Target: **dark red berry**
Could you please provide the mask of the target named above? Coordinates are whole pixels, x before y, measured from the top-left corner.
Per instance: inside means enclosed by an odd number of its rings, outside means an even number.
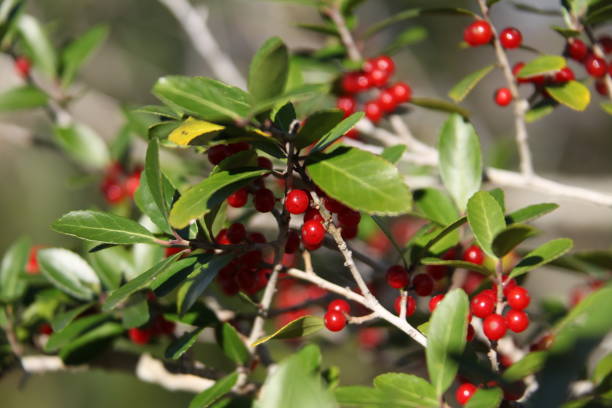
[[[469,45],[473,47],[488,44],[491,40],[493,36],[492,30],[490,24],[483,20],[477,20],[468,26],[464,31],[464,41]]]
[[[207,150],[207,154],[209,161],[214,165],[218,164],[230,155],[230,151],[226,145],[216,145]]]
[[[304,222],[312,220],[316,221],[323,222],[323,218],[320,213],[316,208],[311,208],[307,209],[304,215]]]
[[[248,192],[246,188],[241,188],[230,195],[227,199],[228,204],[232,207],[236,208],[240,208],[244,206],[247,202],[248,198]]]
[[[514,332],[519,333],[523,331],[527,328],[529,324],[529,320],[528,316],[524,311],[512,309],[507,312],[505,317],[506,321],[507,327]]]
[[[25,78],[29,76],[31,67],[31,63],[30,62],[26,57],[20,56],[21,57],[16,57],[14,64],[16,72],[17,72],[20,77]]]
[[[429,309],[432,314],[438,304],[444,297],[443,293],[432,297],[429,302]]]
[[[570,38],[566,46],[566,54],[571,58],[577,61],[583,61],[587,55],[589,51],[588,47],[582,40],[575,38]]]
[[[257,268],[261,262],[263,258],[261,251],[257,250],[248,251],[238,258],[240,262],[244,265],[245,268],[252,269]]]
[[[354,113],[356,109],[357,103],[354,97],[348,96],[342,96],[337,99],[336,104],[337,108],[343,112],[345,117],[347,117]]]
[[[416,303],[415,299],[411,296],[406,296],[406,316],[412,316],[416,310]],[[403,297],[399,296],[395,299],[394,304],[394,309],[396,313],[396,314],[400,315],[401,309],[400,310],[401,304],[401,300],[402,298]]]
[[[600,79],[595,82],[595,86],[596,90],[599,94],[603,96],[607,96],[608,94],[608,89],[605,81]]]
[[[425,274],[419,274],[413,277],[413,284],[415,292],[420,296],[428,296],[432,293],[434,285],[434,281],[429,275]]]
[[[249,233],[248,238],[249,241],[253,243],[265,243],[267,242],[265,236],[262,234],[258,232],[251,232],[253,233]]]
[[[336,332],[341,330],[345,327],[347,323],[345,314],[339,311],[328,311],[324,317],[324,323],[327,329],[331,331]]]
[[[503,47],[507,49],[512,49],[520,47],[522,43],[522,34],[517,28],[509,27],[502,30],[499,36],[500,41]]]
[[[218,232],[216,238],[215,237],[215,242],[220,245],[228,245],[232,244],[228,236],[228,230],[229,229],[225,228]]]
[[[568,82],[575,79],[575,77],[574,72],[567,66],[556,72],[554,78],[555,82],[560,83]]]
[[[387,284],[393,288],[397,289],[401,289],[407,286],[409,282],[409,278],[407,270],[403,266],[399,265],[394,265],[387,269],[386,280]]]
[[[354,226],[358,225],[361,219],[361,216],[359,212],[354,210],[346,209],[338,214],[338,221],[342,227],[350,226]]]
[[[522,287],[519,286],[515,286],[507,290],[506,296],[508,304],[512,309],[521,310],[527,308],[530,302],[530,297],[528,291]]]
[[[342,225],[341,228],[341,235],[344,240],[351,240],[355,238],[357,236],[358,232],[358,226],[356,225]]]
[[[301,229],[302,241],[307,245],[312,247],[317,246],[321,244],[324,238],[325,234],[325,230],[321,222],[313,220],[305,222]]]
[[[245,151],[250,149],[250,145],[246,142],[239,142],[235,143],[232,143],[227,146],[229,154],[230,155],[232,155],[238,153],[242,151]]]
[[[291,190],[287,195],[285,201],[285,207],[290,213],[295,214],[302,214],[308,209],[309,205],[309,195],[303,190],[295,189],[297,190]]]
[[[607,71],[607,65],[604,59],[591,54],[586,58],[584,62],[585,68],[589,74],[594,77],[599,78],[605,76]]]
[[[466,249],[463,255],[463,259],[464,261],[480,265],[484,262],[484,254],[480,247],[476,245],[472,245]]]
[[[504,336],[507,330],[507,325],[505,319],[501,315],[497,314],[491,314],[484,319],[483,324],[483,329],[484,333],[488,339],[494,341],[498,340]]]
[[[271,160],[265,157],[263,157],[259,156],[258,158],[257,156],[257,165],[258,167],[270,170],[274,169],[273,168],[273,164]]]
[[[368,101],[364,107],[365,115],[368,119],[374,123],[376,123],[380,121],[383,115],[383,110],[377,101]]]
[[[457,389],[455,393],[455,398],[459,404],[464,405],[468,402],[477,390],[477,388],[474,384],[468,383],[462,383]]]
[[[443,265],[427,265],[425,269],[428,274],[435,280],[440,280],[444,278],[450,270],[450,267]],[[441,258],[444,260],[454,260],[456,257],[456,252],[455,248],[451,248],[444,253]]]
[[[608,36],[602,36],[597,39],[597,40],[603,49],[603,51],[607,54],[612,53],[612,37]]]
[[[228,230],[227,236],[229,240],[232,244],[238,244],[242,242],[246,237],[246,230],[245,226],[241,223],[233,223]]]
[[[165,250],[165,257],[169,257],[178,253],[185,249],[186,248],[180,247],[166,247]]]
[[[467,327],[467,329],[466,340],[469,342],[473,340],[475,335],[475,331],[473,326],[471,325],[473,324],[469,324]]]
[[[274,208],[275,202],[275,198],[273,192],[268,189],[264,188],[259,190],[255,193],[253,202],[256,210],[263,213],[270,212]]]
[[[333,311],[340,312],[346,314],[350,314],[350,306],[348,302],[346,300],[342,299],[336,299],[329,303],[327,310],[329,311]]]
[[[389,87],[388,91],[393,95],[396,104],[406,103],[410,101],[412,96],[412,91],[411,87],[407,84],[403,82],[398,82]]]
[[[300,238],[299,233],[295,230],[291,229],[290,231],[289,229],[287,240],[285,246],[285,253],[289,254],[293,254],[294,253],[298,250],[300,243]]]
[[[348,208],[341,203],[329,197],[325,197],[323,201],[325,208],[329,211],[333,213],[339,213],[344,211]]]
[[[495,93],[494,99],[497,105],[502,106],[506,106],[510,104],[511,103],[513,98],[510,89],[503,87],[505,88],[499,88]]]
[[[492,314],[495,310],[496,303],[494,298],[485,294],[480,293],[471,300],[470,309],[473,315],[483,319]]]

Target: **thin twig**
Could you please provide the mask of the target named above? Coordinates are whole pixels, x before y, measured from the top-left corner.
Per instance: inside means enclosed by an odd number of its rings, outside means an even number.
[[[353,37],[340,10],[334,5],[324,9],[323,12],[329,16],[336,26],[341,40],[345,47],[348,53],[349,58],[354,61],[360,61],[362,57],[361,53],[355,42]]]

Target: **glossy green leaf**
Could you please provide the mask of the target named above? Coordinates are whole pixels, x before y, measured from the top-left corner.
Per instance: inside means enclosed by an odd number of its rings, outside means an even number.
[[[572,239],[560,238],[548,242],[527,254],[523,258],[515,267],[510,274],[510,278],[514,278],[537,268],[554,260],[568,252],[572,248],[573,244]]]
[[[322,190],[331,197],[356,210],[363,211],[370,214],[391,215],[401,214],[410,211],[412,202],[410,191],[405,184],[396,167],[380,157],[370,153],[355,148],[345,147],[340,147],[329,153],[319,153],[308,157],[306,169],[309,175]]]
[[[381,51],[381,55],[389,55],[391,56],[395,54],[405,47],[421,42],[426,39],[428,34],[426,28],[419,26],[414,26],[406,29],[400,33],[394,36],[394,40]]]
[[[574,80],[553,86],[547,86],[546,90],[551,97],[558,102],[574,110],[581,111],[585,110],[589,104],[591,99],[591,95],[589,89],[584,85],[577,81]]]
[[[88,254],[88,258],[90,262],[105,288],[113,290],[119,287],[123,276],[131,276],[134,267],[131,261],[131,254],[123,247],[118,246]]]
[[[557,209],[559,206],[558,204],[550,203],[543,203],[531,205],[515,211],[511,213],[506,216],[506,222],[509,224],[520,223],[532,220],[540,217]]]
[[[166,350],[165,355],[166,358],[175,360],[179,358],[194,345],[197,340],[199,335],[205,328],[201,327],[188,332],[186,332],[176,339],[170,344]]]
[[[532,123],[544,117],[553,112],[557,103],[549,99],[546,99],[540,102],[539,102],[534,105],[526,112],[525,117],[525,121],[528,123]]]
[[[465,77],[455,85],[453,87],[449,92],[448,96],[456,102],[460,102],[474,89],[476,85],[492,71],[495,65],[490,65],[481,69],[470,74]]]
[[[440,190],[433,188],[425,188],[414,191],[413,195],[414,203],[420,214],[424,215],[428,219],[442,226],[446,226],[454,222],[459,216],[458,212],[450,197]]]
[[[309,83],[311,84],[306,84],[293,88],[278,96],[255,103],[249,112],[249,116],[253,116],[271,109],[275,107],[283,105],[289,102],[297,102],[311,97],[315,95],[323,95],[329,92],[330,86],[328,83],[317,84]]]
[[[457,229],[467,222],[467,217],[463,216],[465,217],[461,217],[442,229],[433,236],[427,243],[425,247],[425,250],[433,249],[435,245],[443,240],[451,234],[455,234]],[[457,233],[457,240],[459,238]]]
[[[475,271],[480,273],[484,275],[489,275],[492,273],[486,267],[482,265],[478,265],[470,262],[459,260],[446,260],[435,258],[428,257],[421,259],[421,263],[425,265],[440,265],[447,266],[455,268],[461,268]]]
[[[467,207],[467,215],[470,226],[477,242],[483,251],[492,256],[495,256],[492,246],[494,238],[502,231],[506,228],[506,225],[503,213],[498,203],[490,193],[482,191],[473,195],[468,202]]]
[[[48,102],[48,98],[47,94],[38,88],[32,85],[23,85],[8,90],[0,94],[0,112],[4,112],[25,109],[30,109],[45,106]]]
[[[177,114],[174,110],[165,106],[155,105],[145,105],[147,106],[142,106],[134,110],[135,113],[140,113],[157,116],[160,118],[165,118],[175,120],[177,121],[181,119],[181,115]]]
[[[356,112],[343,120],[331,130],[325,134],[320,139],[317,143],[312,150],[312,152],[316,152],[324,150],[336,141],[342,137],[358,123],[364,116],[364,112]]]
[[[524,241],[524,240],[537,234],[539,231],[533,227],[523,224],[512,224],[497,234],[492,241],[492,249],[494,254],[498,257],[503,257]]]
[[[206,408],[211,407],[212,404],[231,391],[238,379],[238,373],[235,372],[215,382],[216,383],[199,394],[191,401],[189,408]]]
[[[207,262],[203,264],[196,276],[194,276],[188,284],[184,296],[179,296],[178,302],[179,305],[178,310],[181,315],[190,310],[197,300],[212,282],[220,270],[226,266],[236,255],[230,253],[228,254],[221,254],[214,256]]]
[[[164,190],[168,187],[160,168],[159,157],[159,143],[158,139],[151,139],[149,142],[146,154],[145,165],[143,173],[148,189],[160,215],[165,218],[167,217],[169,209],[167,203],[167,199],[168,193]],[[164,230],[168,230],[167,222],[164,226]],[[174,192],[172,188],[170,192]]]
[[[82,333],[89,331],[103,322],[109,319],[109,314],[96,314],[89,316],[85,316],[75,320],[59,331],[52,334],[44,346],[44,350],[47,352],[54,352],[64,346],[77,337]]]
[[[24,276],[25,267],[27,262],[31,244],[29,239],[25,237],[21,237],[8,248],[3,257],[0,266],[0,302],[9,303],[19,299],[23,294],[26,288],[26,283]]]
[[[428,332],[428,344],[426,350],[426,359],[429,376],[438,397],[442,396],[454,380],[458,370],[458,358],[462,353],[466,344],[467,322],[469,307],[469,301],[465,292],[460,289],[454,289],[445,295],[444,299],[438,304],[431,317]]]
[[[122,326],[115,322],[105,322],[85,332],[80,336],[61,348],[59,355],[62,360],[67,364],[81,364],[88,360],[90,356],[93,357],[96,353],[97,350],[90,347],[94,344],[102,342],[118,336],[122,334],[124,330]],[[89,348],[84,352],[87,354],[83,355],[82,349],[86,348]]]
[[[157,97],[172,108],[177,109],[196,117],[213,122],[238,120],[246,117],[250,111],[249,95],[240,89],[209,78],[200,77],[167,76],[159,79],[154,87],[153,92]]]
[[[228,323],[224,323],[217,332],[218,342],[224,353],[229,359],[238,364],[244,364],[249,360],[250,356],[248,349],[238,333],[234,327]]]
[[[526,63],[518,72],[518,78],[524,79],[544,74],[552,73],[566,67],[566,61],[563,57],[555,55],[542,55]]]
[[[470,115],[470,112],[456,104],[443,100],[431,98],[417,97],[412,97],[409,103],[423,108],[441,112],[458,114],[467,119]]]
[[[609,353],[600,359],[597,363],[591,377],[593,382],[596,384],[600,384],[608,377],[612,374],[612,353]]]
[[[458,114],[452,114],[445,123],[440,133],[438,146],[440,157],[439,164],[441,176],[444,184],[460,210],[465,210],[469,198],[480,189],[483,169],[479,140],[474,128],[470,123],[465,121]]]
[[[255,101],[261,101],[276,97],[281,94],[285,88],[288,76],[289,60],[288,49],[279,37],[274,37],[269,39],[262,45],[253,58],[250,65],[248,79],[248,90]]]
[[[468,408],[498,408],[503,398],[503,393],[501,389],[497,387],[493,388],[485,389],[478,389],[474,394],[469,400],[465,407]]]
[[[170,234],[172,234],[172,228],[171,228],[167,218],[167,212],[164,214],[158,206],[149,187],[148,178],[141,176],[140,182],[134,196],[134,200],[140,211],[151,219],[151,220],[160,231]],[[174,188],[165,176],[161,173],[162,183],[162,199],[165,203],[165,208],[170,208],[175,194]]]
[[[94,302],[90,302],[67,311],[56,315],[51,322],[51,325],[55,333],[62,330],[78,317],[90,308],[96,303]]]
[[[175,203],[170,212],[169,220],[171,225],[179,229],[185,228],[190,222],[206,214],[222,202],[235,191],[244,186],[256,178],[266,173],[267,170],[248,168],[238,170],[220,171],[210,176],[198,184],[186,191]]]
[[[17,25],[18,31],[26,48],[28,54],[34,62],[35,66],[51,78],[55,77],[57,66],[57,57],[53,46],[46,32],[37,19],[30,15],[24,14],[18,20]]]
[[[82,124],[75,123],[65,127],[57,126],[53,130],[54,139],[59,146],[72,158],[85,167],[92,167],[98,169],[102,169],[109,163],[110,155],[106,144],[102,138],[90,128]]]
[[[406,150],[407,146],[403,144],[386,147],[381,154],[382,157],[388,161],[393,164],[397,164],[400,160],[403,154]]]
[[[323,320],[319,317],[306,315],[308,316],[303,316],[296,319],[287,324],[272,334],[261,338],[253,343],[253,347],[264,343],[273,339],[288,339],[299,338],[311,335],[321,330],[324,326]]]
[[[202,327],[207,327],[215,325],[219,323],[219,321],[215,313],[204,304],[202,302],[198,302],[187,312],[185,314],[181,315],[174,313],[165,313],[164,317],[171,321],[178,322],[193,326]]]
[[[90,30],[83,34],[66,46],[61,55],[62,63],[62,86],[67,86],[72,82],[79,68],[85,63],[88,58],[104,41],[108,35],[108,26],[100,25],[90,29]]]
[[[100,280],[89,264],[82,258],[78,255],[65,249],[57,248],[46,248],[38,251],[37,258],[42,274],[53,284],[61,290],[81,300],[91,300],[95,294],[100,291]]]
[[[502,378],[509,383],[513,383],[539,371],[543,367],[547,357],[547,353],[543,351],[535,351],[526,355],[520,360],[514,363],[504,371]]]
[[[126,303],[122,309],[122,323],[123,327],[128,329],[142,326],[150,320],[150,314],[148,298],[144,293],[139,293],[136,295],[131,297]]]
[[[155,243],[155,237],[145,228],[133,220],[113,214],[90,210],[81,210],[79,211],[73,211],[63,216],[53,223],[52,227],[55,231],[87,240],[118,244],[151,243]]]
[[[343,113],[337,109],[332,109],[330,110],[318,111],[308,117],[303,127],[298,132],[294,143],[298,149],[302,149],[316,142],[329,133],[343,121]]]

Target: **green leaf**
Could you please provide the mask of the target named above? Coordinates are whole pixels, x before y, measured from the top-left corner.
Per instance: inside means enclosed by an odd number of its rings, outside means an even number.
[[[125,248],[117,246],[106,249],[102,251],[97,251],[89,254],[88,259],[96,272],[105,288],[112,290],[118,288],[124,275],[131,276],[134,266],[131,260],[131,256]]]
[[[100,292],[100,283],[99,279],[94,271],[85,260],[78,255],[65,249],[57,248],[46,248],[38,251],[37,257],[40,268],[44,276],[52,283],[61,290],[81,300],[91,300],[95,293]]]
[[[55,316],[51,322],[51,325],[55,333],[63,330],[67,326],[74,320],[94,305],[97,302],[90,302],[65,312],[59,314]]]
[[[89,316],[85,316],[75,320],[66,326],[61,330],[54,333],[50,336],[47,342],[44,346],[44,350],[47,352],[55,352],[70,342],[82,333],[89,331],[103,322],[109,319],[109,314],[96,314]]]
[[[172,234],[172,228],[171,228],[167,218],[167,211],[164,215],[155,201],[151,192],[147,178],[141,176],[139,186],[134,195],[134,201],[143,214],[149,217],[154,224],[162,231],[168,234]],[[162,186],[163,196],[162,198],[165,202],[165,208],[170,208],[176,191],[166,177],[162,173]]]
[[[437,396],[441,397],[451,384],[456,376],[459,364],[458,359],[462,353],[466,344],[467,322],[469,303],[466,293],[460,289],[454,289],[447,294],[442,301],[438,304],[431,317],[428,332],[428,344],[426,350],[426,358],[429,375]]]
[[[70,156],[79,163],[86,167],[92,167],[98,169],[102,169],[109,163],[110,155],[106,144],[101,137],[90,128],[82,124],[75,123],[65,127],[55,126],[53,130],[54,139],[59,146]]]
[[[585,110],[590,103],[591,97],[589,89],[584,85],[577,81],[573,80],[554,86],[547,86],[546,90],[554,100],[574,110],[581,111]]]
[[[442,242],[443,239],[448,236],[452,233],[454,234],[457,229],[461,226],[467,222],[467,217],[463,216],[456,220],[455,221],[439,231],[434,237],[429,240],[424,248],[425,254],[427,250],[428,250],[433,248],[437,243]],[[457,243],[459,238],[457,232]],[[452,246],[456,244],[456,243],[451,245]]]
[[[297,149],[302,149],[316,142],[329,133],[343,121],[343,113],[337,109],[330,109],[332,110],[327,110],[316,112],[308,117],[303,127],[298,132],[294,142]]]
[[[212,282],[220,270],[226,266],[235,256],[235,254],[228,253],[230,254],[219,254],[209,259],[205,259],[209,262],[204,263],[196,276],[189,282],[183,297],[179,296],[177,301],[179,306],[178,311],[181,315],[190,310],[200,296]]]
[[[433,188],[423,188],[415,191],[413,195],[414,203],[420,214],[424,215],[428,219],[442,226],[446,226],[454,222],[459,216],[458,212],[451,199],[443,191]]]
[[[113,214],[90,210],[78,210],[64,215],[52,224],[52,229],[61,233],[92,241],[117,244],[154,243],[156,239],[148,230],[133,220]]]
[[[104,41],[108,34],[108,27],[103,25],[99,25],[92,28],[72,42],[64,49],[61,56],[62,62],[62,86],[66,87],[72,82],[78,70],[81,66],[88,58]]]
[[[17,28],[20,35],[24,42],[28,54],[39,69],[53,79],[56,75],[57,61],[57,57],[52,44],[47,34],[37,19],[30,15],[24,14],[19,19],[17,23]]]
[[[492,246],[494,238],[505,229],[506,225],[503,213],[498,203],[490,193],[482,191],[473,195],[468,202],[467,207],[467,215],[469,223],[475,238],[482,250],[491,256],[495,256]]]
[[[328,83],[313,83],[309,84],[305,84],[291,89],[276,97],[255,103],[249,112],[249,116],[256,115],[278,106],[283,105],[289,102],[296,102],[313,96],[314,95],[322,95],[329,92],[330,86]]]
[[[513,383],[539,371],[544,366],[548,353],[543,351],[535,351],[526,355],[520,360],[514,363],[504,371],[502,378],[509,383]]]
[[[223,323],[223,324],[217,333],[218,339],[218,343],[228,358],[237,364],[244,365],[250,359],[250,355],[248,350],[235,328],[230,323]]]
[[[158,139],[151,139],[149,142],[146,155],[144,174],[150,193],[159,211],[164,218],[168,216],[168,209],[165,188],[164,177],[160,169],[159,156],[159,143]]]
[[[537,234],[539,231],[533,227],[523,224],[514,224],[507,227],[496,235],[492,243],[492,249],[494,254],[498,257],[503,257],[524,241],[524,240]]]
[[[24,272],[30,249],[30,240],[25,237],[21,237],[7,249],[2,259],[0,266],[0,301],[4,303],[9,303],[18,299],[24,294],[26,287],[26,282],[24,279]]]
[[[251,345],[254,347],[273,339],[286,339],[299,338],[311,335],[321,330],[324,326],[323,321],[320,317],[310,316],[303,316],[290,322],[272,334],[261,338]]]
[[[464,211],[469,198],[480,189],[483,168],[479,140],[474,128],[469,122],[465,122],[459,115],[453,113],[445,123],[440,133],[438,147],[440,158],[440,172],[444,184],[460,210]]]
[[[472,91],[475,86],[495,68],[495,65],[490,65],[481,69],[470,74],[465,77],[454,86],[449,92],[448,96],[456,102],[460,102]]]
[[[357,123],[360,120],[364,117],[364,112],[357,112],[343,120],[336,126],[322,137],[314,147],[311,152],[316,152],[324,150],[332,144],[339,139],[347,132],[353,128]]]
[[[510,278],[514,278],[528,272],[552,261],[565,254],[572,248],[573,244],[572,239],[561,238],[547,242],[536,249],[528,253],[515,267],[510,274]]]
[[[116,337],[123,333],[124,329],[121,325],[115,322],[104,322],[98,326],[85,332],[80,336],[62,348],[59,354],[60,358],[67,364],[81,364],[93,357],[98,350],[92,346],[97,343],[101,343],[110,338]]]
[[[390,215],[402,214],[410,211],[412,202],[410,192],[395,166],[378,156],[355,148],[345,147],[340,147],[329,153],[320,153],[308,156],[306,169],[309,175],[318,186],[328,195],[353,209],[371,214]]]
[[[189,408],[207,408],[227,393],[229,393],[238,380],[238,373],[235,372],[217,381],[214,385],[197,395],[190,403]]]
[[[197,340],[199,335],[204,330],[203,326],[189,332],[186,332],[178,338],[172,341],[166,350],[165,355],[166,358],[175,360],[179,358],[190,348],[194,345]]]
[[[482,265],[478,265],[467,261],[457,260],[446,260],[435,258],[428,257],[426,258],[422,258],[420,262],[425,265],[438,265],[449,266],[455,268],[461,268],[475,271],[480,273],[484,275],[489,275],[492,273],[486,267]]]
[[[601,384],[612,372],[612,353],[610,353],[600,359],[597,363],[591,377],[593,382],[596,384]]]
[[[601,108],[607,113],[611,115],[612,115],[612,102],[602,101],[600,104]]]
[[[402,144],[397,145],[386,147],[381,154],[382,157],[388,161],[393,164],[397,164],[406,150],[407,146]]]
[[[279,96],[284,91],[288,76],[289,58],[287,47],[280,38],[274,37],[269,39],[262,45],[253,58],[250,65],[248,79],[248,89],[251,95],[256,102],[265,100]]]
[[[169,220],[171,225],[179,229],[185,228],[191,221],[204,215],[217,206],[235,191],[246,185],[254,179],[266,173],[267,170],[244,168],[246,169],[223,170],[212,175],[188,190],[176,201],[170,212]]]
[[[150,319],[149,303],[147,296],[143,293],[139,293],[138,296],[134,296],[130,298],[122,310],[122,323],[123,327],[128,329],[131,328],[139,327],[147,323]]]
[[[528,123],[532,123],[544,117],[553,112],[557,103],[549,99],[545,99],[539,102],[534,105],[526,112],[525,117],[525,121]]]
[[[553,211],[559,207],[559,204],[549,203],[542,203],[540,204],[531,205],[515,211],[511,213],[506,216],[506,222],[510,224],[526,222],[542,216]]]
[[[540,75],[553,73],[565,67],[566,65],[566,61],[563,57],[555,55],[542,55],[527,63],[518,72],[518,78],[522,79],[529,78]]]
[[[0,95],[0,112],[5,112],[18,110],[35,108],[47,105],[48,101],[48,95],[38,88],[32,85],[23,85],[8,90],[1,94]]]
[[[209,78],[200,77],[167,76],[159,79],[153,89],[153,93],[170,107],[211,122],[233,121],[244,118],[248,115],[250,107],[249,95],[240,89]]]
[[[414,97],[408,102],[411,104],[428,109],[448,113],[453,113],[458,114],[467,119],[470,115],[469,111],[453,103],[443,100],[436,99],[432,98]]]
[[[499,388],[495,387],[490,389],[477,389],[476,393],[470,398],[468,402],[465,406],[467,408],[498,408],[503,398],[503,391]]]
[[[114,309],[116,306],[133,293],[146,287],[158,277],[162,272],[168,268],[175,262],[180,263],[185,266],[195,262],[195,258],[191,257],[176,261],[182,254],[176,254],[165,259],[151,268],[125,284],[119,288],[111,292],[103,306],[103,311],[108,311]]]
[[[409,28],[394,36],[394,40],[381,51],[381,55],[394,55],[404,47],[418,43],[426,39],[428,34],[426,28],[419,26],[415,26]]]

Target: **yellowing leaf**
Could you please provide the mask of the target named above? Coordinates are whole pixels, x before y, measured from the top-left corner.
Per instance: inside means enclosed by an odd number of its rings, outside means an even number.
[[[194,119],[195,118],[190,117],[181,125],[170,133],[168,140],[182,146],[187,146],[191,141],[200,136],[220,131],[226,128],[224,126],[206,121]]]
[[[562,85],[546,87],[546,89],[550,96],[558,102],[574,110],[581,111],[585,110],[590,103],[591,97],[589,89],[581,83],[576,81],[569,81]]]

